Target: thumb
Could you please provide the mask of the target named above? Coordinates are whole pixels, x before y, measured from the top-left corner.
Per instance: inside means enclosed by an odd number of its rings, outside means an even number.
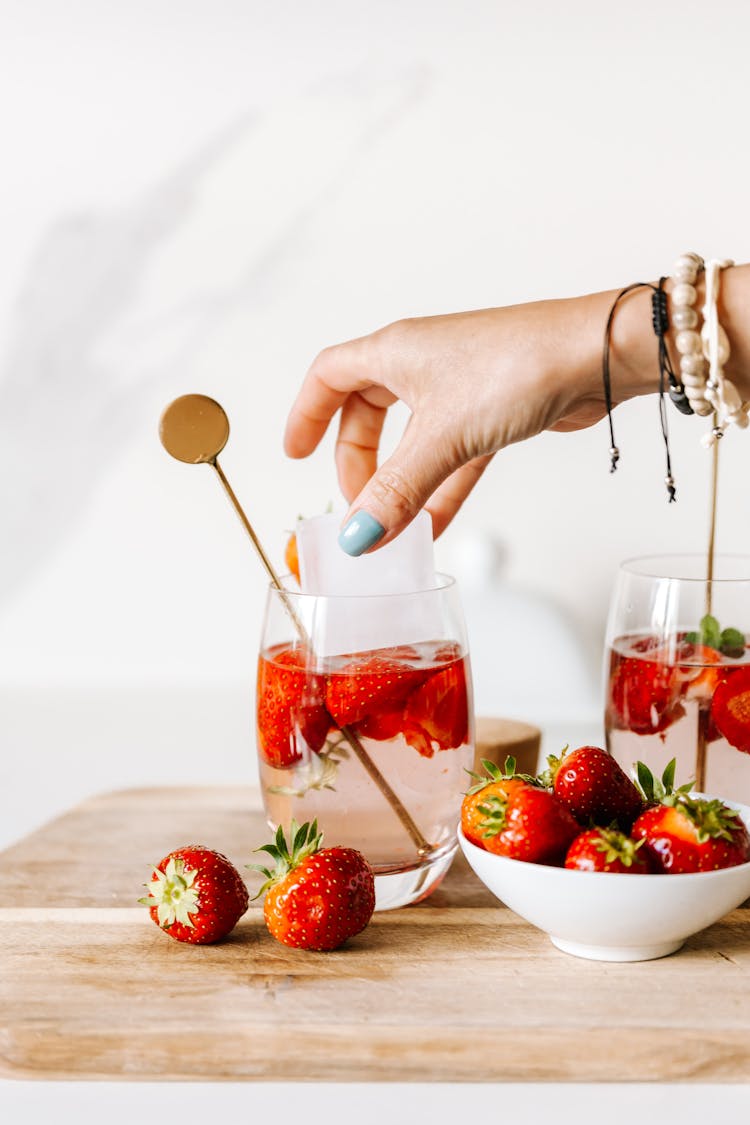
[[[348,555],[359,556],[375,546],[382,546],[393,539],[413,520],[442,482],[447,479],[457,466],[447,455],[447,442],[433,439],[420,441],[412,427],[408,427],[399,445],[391,457],[380,466],[352,504],[340,532],[338,543]]]

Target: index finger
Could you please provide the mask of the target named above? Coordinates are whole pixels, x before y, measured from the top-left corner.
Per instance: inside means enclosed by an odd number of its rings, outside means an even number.
[[[324,435],[331,420],[352,392],[364,391],[373,384],[364,359],[364,337],[326,349],[319,354],[307,374],[289,413],[284,436],[284,449],[289,456],[299,458],[309,455],[317,446]]]

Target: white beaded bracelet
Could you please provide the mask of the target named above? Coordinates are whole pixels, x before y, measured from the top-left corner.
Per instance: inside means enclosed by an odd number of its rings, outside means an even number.
[[[713,412],[713,406],[706,396],[706,363],[703,355],[701,335],[698,330],[699,317],[695,307],[697,296],[695,285],[698,273],[704,268],[703,259],[692,251],[679,256],[671,272],[675,283],[671,293],[671,321],[676,331],[675,344],[679,357],[681,382],[694,413],[704,416]]]
[[[748,412],[749,404],[743,403],[737,388],[723,373],[730,354],[729,340],[718,319],[718,301],[721,271],[732,266],[734,262],[727,260],[711,260],[706,267],[706,294],[703,312],[704,322],[701,334],[702,353],[708,363],[709,370],[704,392],[705,398],[715,413],[714,426],[701,439],[703,445],[708,449],[722,436],[731,423],[745,429],[749,425]]]

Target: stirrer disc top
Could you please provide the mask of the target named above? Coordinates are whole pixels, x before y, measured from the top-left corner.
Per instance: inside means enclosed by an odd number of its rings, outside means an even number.
[[[175,399],[163,412],[159,425],[159,436],[164,447],[171,456],[183,462],[191,464],[213,463],[224,448],[229,436],[229,422],[226,414],[219,403],[207,396],[199,394],[188,394]]]

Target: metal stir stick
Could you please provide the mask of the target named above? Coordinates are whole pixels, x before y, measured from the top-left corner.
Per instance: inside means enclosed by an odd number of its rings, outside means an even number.
[[[190,394],[176,398],[164,411],[159,422],[159,435],[164,448],[174,458],[187,464],[209,464],[215,471],[231,503],[251,541],[272,584],[278,591],[302,643],[312,653],[311,640],[271,562],[218,462],[218,457],[226,445],[230,431],[228,418],[222,406],[210,397],[198,394]],[[398,817],[417,848],[420,859],[434,851],[401,801],[363,747],[354,732],[349,727],[341,727],[341,732],[355,755]]]

